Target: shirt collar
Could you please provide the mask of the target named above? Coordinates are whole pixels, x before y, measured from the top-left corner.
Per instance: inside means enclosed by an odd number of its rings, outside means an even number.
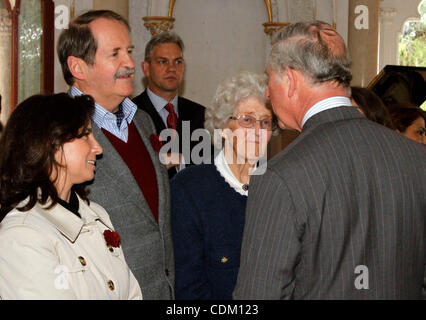
[[[248,196],[248,192],[247,190],[243,190],[243,185],[235,176],[232,171],[229,167],[226,161],[224,153],[224,150],[222,149],[219,154],[215,157],[214,162],[215,165],[217,169],[221,175],[225,180],[235,191],[244,196]]]
[[[34,206],[34,210],[41,216],[47,220],[60,232],[73,243],[75,242],[84,226],[97,220],[101,221],[106,226],[113,231],[113,228],[108,221],[105,221],[93,210],[77,195],[79,202],[79,212],[81,215],[81,219],[58,203],[52,208],[48,210],[44,209],[50,205],[50,200],[45,206],[38,203]]]
[[[105,121],[110,118],[113,114],[107,110],[95,101],[95,110],[92,118],[95,123],[101,128],[105,128]],[[137,110],[137,105],[132,102],[129,98],[125,98],[121,104],[123,108],[124,118],[128,124],[131,122]],[[70,89],[69,94],[74,97],[75,96],[79,96],[85,94],[74,86],[73,85]]]
[[[334,96],[336,97],[332,97],[324,99],[320,101],[315,104],[308,110],[303,118],[302,123],[302,128],[309,118],[310,118],[316,114],[323,111],[334,108],[348,106],[352,106],[352,104],[349,98],[342,96]]]
[[[176,94],[175,96],[170,102],[152,92],[149,88],[148,86],[147,89],[147,93],[154,107],[158,113],[169,103],[172,103],[175,111],[178,116],[178,109],[177,111],[178,103],[178,95]]]

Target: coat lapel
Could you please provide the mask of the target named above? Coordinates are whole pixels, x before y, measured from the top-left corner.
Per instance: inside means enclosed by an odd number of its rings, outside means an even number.
[[[165,196],[169,194],[169,181],[167,172],[166,168],[159,160],[159,153],[153,149],[150,140],[150,135],[155,134],[152,127],[152,122],[148,115],[141,111],[137,111],[133,120],[138,131],[146,147],[152,161],[156,174],[157,184],[158,188],[159,202],[159,206],[158,210],[159,214],[159,225],[163,226],[165,221],[164,220],[167,215],[168,210],[170,210],[168,201],[164,201],[169,197]],[[152,213],[151,215],[152,219],[153,217]]]
[[[101,174],[107,177],[102,177],[111,181],[122,187],[117,188],[116,192],[121,193],[124,199],[128,199],[134,203],[153,223],[156,223],[149,206],[130,170],[120,156],[106,136],[105,136],[100,128],[94,123],[92,123],[93,134],[103,149],[103,153],[97,164],[98,168],[95,177],[96,180],[96,175]],[[145,140],[143,139],[145,144],[146,144]]]
[[[139,107],[144,111],[149,114],[151,118],[154,123],[156,130],[156,134],[158,135],[160,134],[162,130],[166,129],[166,127],[162,119],[155,108],[148,96],[146,89],[141,95],[141,99],[142,103]]]

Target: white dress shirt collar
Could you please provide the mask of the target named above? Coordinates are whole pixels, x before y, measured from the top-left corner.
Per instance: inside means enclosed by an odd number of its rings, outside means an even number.
[[[226,161],[224,153],[224,150],[222,149],[219,154],[215,157],[214,162],[215,165],[217,169],[221,175],[225,180],[235,191],[244,196],[248,196],[248,190],[243,190],[243,183],[240,182],[235,176],[229,167]]]
[[[159,114],[161,114],[161,113],[164,108],[168,103],[172,103],[177,116],[179,116],[178,111],[178,95],[176,94],[175,96],[170,102],[152,92],[148,87],[147,89],[147,93],[154,107]]]
[[[132,120],[137,110],[137,106],[128,98],[125,98],[121,104],[123,108],[124,118],[119,129],[117,126],[116,115],[115,115],[107,110],[102,106],[95,101],[95,110],[92,118],[95,123],[98,127],[106,130],[118,138],[127,143],[128,139],[128,125]],[[79,96],[85,94],[75,87],[73,85],[68,93],[72,96]]]
[[[352,104],[349,98],[342,96],[334,96],[336,97],[332,97],[324,99],[320,101],[315,104],[308,110],[303,118],[302,123],[302,128],[309,118],[310,118],[316,114],[326,110],[338,107],[348,106],[352,106]]]

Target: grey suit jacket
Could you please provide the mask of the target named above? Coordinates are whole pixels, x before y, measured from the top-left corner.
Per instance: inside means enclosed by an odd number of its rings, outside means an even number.
[[[102,205],[109,214],[115,229],[121,236],[121,243],[127,263],[138,281],[140,285],[144,299],[169,299],[174,298],[174,264],[173,247],[171,235],[170,214],[170,198],[169,181],[166,168],[159,162],[158,153],[152,149],[149,137],[155,130],[152,120],[144,111],[138,110],[133,119],[137,129],[150,155],[155,168],[158,187],[159,201],[159,220],[157,224],[147,202],[131,172],[118,153],[96,124],[92,122],[93,132],[95,137],[103,148],[103,154],[97,162],[96,174],[93,182],[89,187],[89,199]]]
[[[353,107],[341,107],[320,112],[308,120],[298,138],[278,155],[268,162],[267,172],[262,176],[253,176],[250,185],[241,257],[241,264],[234,294],[234,299],[421,299],[425,267],[426,161],[426,148],[422,145],[366,119]]]

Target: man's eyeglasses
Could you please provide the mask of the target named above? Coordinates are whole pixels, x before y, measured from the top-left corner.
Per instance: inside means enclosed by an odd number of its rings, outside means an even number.
[[[233,116],[228,119],[237,120],[240,126],[243,127],[248,128],[252,128],[256,125],[256,121],[260,123],[260,127],[269,131],[272,131],[276,129],[276,124],[273,120],[272,118],[266,118],[258,120],[252,116],[246,114],[242,114],[235,117]]]

